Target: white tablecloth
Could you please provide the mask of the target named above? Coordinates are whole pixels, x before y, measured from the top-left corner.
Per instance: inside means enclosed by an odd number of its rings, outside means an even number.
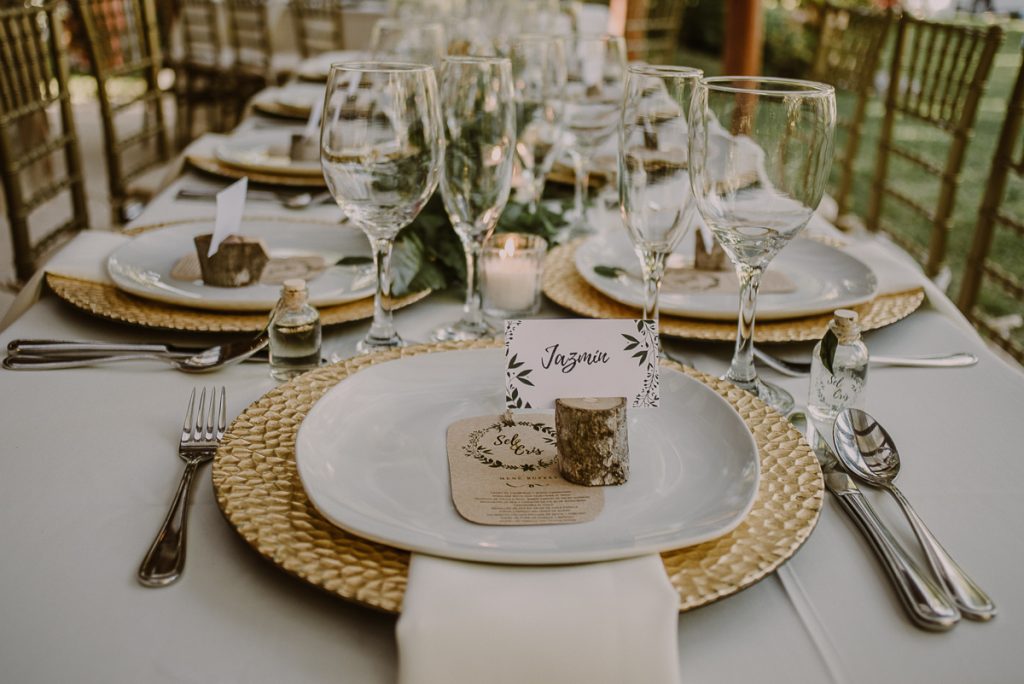
[[[134,572],[163,517],[182,465],[175,456],[182,410],[191,386],[205,382],[227,385],[229,414],[235,415],[275,385],[262,365],[242,364],[208,377],[188,376],[154,364],[127,365],[49,372],[0,372],[0,432],[5,442],[0,460],[0,680],[14,682],[317,682],[391,683],[395,681],[395,618],[338,600],[287,575],[251,551],[224,520],[214,500],[208,468],[201,473],[191,511],[187,568],[182,581],[166,589],[146,589],[135,583]],[[679,656],[684,682],[811,682],[844,681],[1019,682],[1024,671],[1024,586],[1019,579],[1024,560],[1024,500],[1019,491],[1024,475],[1024,374],[995,357],[957,315],[950,302],[932,289],[929,302],[904,322],[867,334],[868,347],[879,354],[923,354],[966,349],[982,359],[974,368],[946,370],[872,368],[867,387],[867,406],[890,430],[904,457],[900,486],[945,545],[999,605],[1000,615],[989,624],[962,622],[953,632],[937,636],[911,626],[868,546],[830,497],[813,536],[785,567],[785,584],[775,575],[733,597],[679,616]],[[15,338],[172,339],[180,336],[119,326],[79,313],[47,294],[0,336],[0,344]],[[426,339],[432,328],[459,315],[458,295],[439,294],[396,315],[399,330],[410,339]],[[731,353],[730,345],[668,341],[669,350],[687,354],[702,371],[722,373]],[[137,222],[143,224],[178,216],[212,214],[212,204],[175,202],[165,192]],[[916,545],[895,504],[880,492],[864,489],[883,517],[916,554]],[[328,330],[325,347],[349,347],[366,332],[366,322]],[[764,373],[803,399],[808,381]],[[806,355],[810,345],[791,345],[777,351]],[[570,315],[549,304],[543,316]]]

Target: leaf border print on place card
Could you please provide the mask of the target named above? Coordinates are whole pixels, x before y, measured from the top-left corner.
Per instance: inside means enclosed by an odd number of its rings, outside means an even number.
[[[505,340],[505,369],[506,407],[510,409],[530,409],[553,408],[555,399],[570,397],[626,397],[629,406],[636,408],[658,407],[660,400],[658,334],[653,321],[638,319],[533,319],[506,321]]]

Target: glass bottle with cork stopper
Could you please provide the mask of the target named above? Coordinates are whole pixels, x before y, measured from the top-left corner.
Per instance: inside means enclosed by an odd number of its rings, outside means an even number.
[[[861,339],[858,314],[853,310],[841,309],[835,311],[824,336],[814,348],[811,361],[810,386],[806,412],[823,434],[831,434],[833,424],[840,411],[847,407],[862,408],[868,367],[869,355],[867,348]]]
[[[305,281],[301,279],[291,279],[283,282],[281,297],[272,314],[269,328],[270,348],[270,371],[273,378],[279,380],[288,380],[320,365],[322,331],[319,312],[308,303],[308,292]]]

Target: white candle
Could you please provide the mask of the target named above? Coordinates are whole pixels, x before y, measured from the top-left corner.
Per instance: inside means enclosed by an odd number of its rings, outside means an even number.
[[[504,239],[504,243],[500,250],[490,250],[483,261],[484,306],[486,310],[512,313],[523,312],[530,312],[535,308],[541,263],[536,249],[517,249],[515,236],[496,236],[499,240]]]

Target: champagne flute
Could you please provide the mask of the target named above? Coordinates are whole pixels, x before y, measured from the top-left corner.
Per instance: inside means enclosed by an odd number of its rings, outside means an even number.
[[[406,19],[390,18],[382,18],[375,23],[371,36],[370,46],[373,59],[427,64],[439,71],[443,59],[447,53],[447,45],[443,24],[435,22],[420,23]]]
[[[621,214],[641,265],[644,288],[644,318],[659,322],[658,300],[666,259],[689,229],[694,217],[694,204],[688,168],[687,125],[691,96],[702,75],[701,70],[684,67],[636,65],[628,67],[619,130],[619,165],[618,180]]]
[[[446,211],[465,251],[467,291],[461,319],[434,332],[435,340],[458,340],[475,339],[495,333],[481,315],[477,271],[478,258],[483,243],[493,232],[508,200],[511,186],[515,139],[515,103],[513,98],[511,63],[507,58],[487,57],[447,57],[442,72],[440,93],[445,146],[441,175],[440,188]]]
[[[538,34],[524,34],[511,38],[509,50],[512,64],[515,94],[517,135],[516,146],[517,157],[521,166],[530,210],[536,212],[543,191],[546,178],[557,155],[563,128],[564,106],[563,99],[567,76],[565,54],[565,42],[562,37]]]
[[[574,208],[568,230],[569,238],[592,232],[586,224],[585,198],[588,186],[590,166],[596,151],[614,135],[622,111],[623,97],[623,83],[626,73],[626,46],[623,37],[597,34],[579,34],[570,39],[571,47],[568,59],[568,80],[566,88],[565,126],[572,140],[569,152],[573,160],[575,181],[574,194]]]
[[[786,391],[759,378],[752,360],[757,296],[762,274],[773,258],[804,228],[821,199],[832,162],[836,107],[833,87],[815,82],[762,77],[724,77],[704,78],[695,89],[691,107],[689,142],[692,186],[699,212],[735,266],[740,283],[738,330],[734,355],[725,379],[750,392],[784,414],[793,408],[793,397]]]
[[[438,183],[442,144],[436,80],[432,67],[420,64],[377,62],[352,62],[332,64],[327,86],[321,128],[321,163],[328,189],[348,217],[365,232],[372,246],[376,271],[376,289],[373,321],[369,332],[356,348],[361,354],[404,346],[404,342],[395,330],[392,319],[390,264],[393,242],[399,231],[415,219],[434,191]]]

